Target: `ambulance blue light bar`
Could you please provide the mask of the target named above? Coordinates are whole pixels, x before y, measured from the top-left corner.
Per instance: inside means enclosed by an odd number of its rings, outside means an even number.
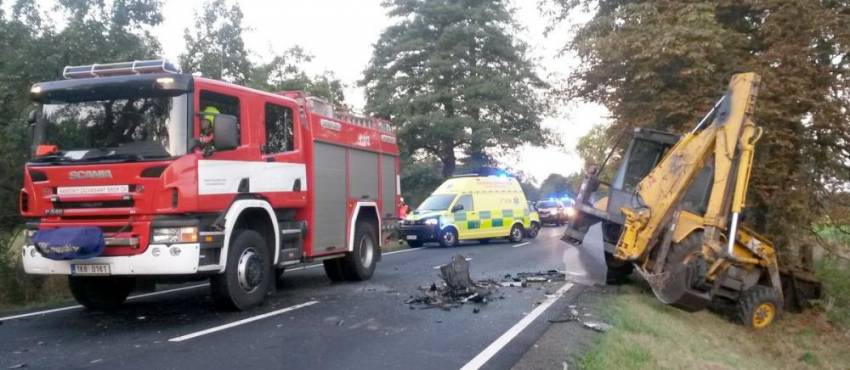
[[[180,69],[170,62],[164,59],[159,59],[155,60],[140,60],[125,62],[87,65],[79,66],[66,66],[63,71],[63,77],[66,79],[74,79],[104,77],[112,76],[145,74],[156,73],[180,73]]]

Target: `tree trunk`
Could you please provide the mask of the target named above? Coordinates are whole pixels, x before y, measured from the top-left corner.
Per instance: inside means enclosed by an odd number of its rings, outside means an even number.
[[[439,157],[443,165],[442,174],[443,178],[447,178],[451,177],[454,173],[456,168],[456,159],[454,151],[454,148],[449,148],[442,153]]]

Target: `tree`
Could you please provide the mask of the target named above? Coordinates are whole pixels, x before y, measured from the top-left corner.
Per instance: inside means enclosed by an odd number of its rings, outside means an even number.
[[[517,28],[505,0],[392,0],[385,2],[390,15],[399,21],[385,30],[377,43],[361,84],[367,90],[367,110],[391,119],[400,127],[399,136],[408,154],[420,150],[441,160],[443,178],[452,175],[457,165],[459,154],[465,154],[470,160],[485,163],[489,161],[488,150],[505,150],[514,148],[523,143],[543,144],[547,142],[547,133],[540,125],[540,118],[548,107],[537,91],[548,87],[536,74],[526,51],[527,45],[511,36]]]
[[[179,57],[180,63],[183,70],[200,72],[205,76],[215,79],[246,85],[252,77],[252,65],[249,60],[242,35],[246,29],[242,24],[243,14],[238,4],[228,5],[225,0],[210,0],[205,2],[201,11],[195,13],[194,30],[187,28],[184,32],[184,38],[186,45],[186,52]]]
[[[682,132],[692,127],[722,93],[732,73],[750,69],[762,75],[763,82],[756,107],[755,122],[765,128],[765,136],[759,141],[748,201],[753,211],[755,227],[767,232],[784,251],[789,251],[821,218],[831,194],[844,191],[849,180],[850,140],[850,56],[850,4],[845,1],[696,1],[550,0],[562,9],[555,21],[563,20],[572,13],[593,10],[593,17],[579,28],[568,46],[583,62],[571,75],[562,93],[565,98],[603,103],[613,115],[613,133],[625,127],[649,127]]]
[[[320,75],[310,76],[304,70],[305,65],[313,60],[313,56],[299,46],[294,46],[273,58],[269,63],[253,66],[252,78],[248,86],[267,91],[302,90],[311,95],[324,98],[340,107],[345,108],[344,84],[331,72],[327,71]]]
[[[560,197],[564,195],[574,196],[574,191],[570,185],[570,179],[562,175],[553,173],[548,176],[541,184],[540,189],[540,198]]]

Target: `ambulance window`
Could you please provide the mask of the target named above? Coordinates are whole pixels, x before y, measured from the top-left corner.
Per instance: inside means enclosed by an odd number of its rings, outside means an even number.
[[[293,112],[291,108],[270,104],[265,104],[266,143],[263,148],[263,153],[274,153],[285,152],[294,150],[293,119]]]
[[[199,110],[201,119],[207,119],[207,115],[210,119],[214,119],[214,114],[223,114],[235,116],[237,120],[237,127],[239,129],[241,123],[240,114],[240,102],[237,97],[206,91],[201,91],[199,99]],[[241,130],[237,129],[237,133],[241,133]],[[206,115],[203,113],[212,113]]]
[[[463,211],[473,211],[474,209],[473,204],[473,200],[471,195],[463,195],[458,198],[458,199],[455,205],[462,205],[463,207]]]

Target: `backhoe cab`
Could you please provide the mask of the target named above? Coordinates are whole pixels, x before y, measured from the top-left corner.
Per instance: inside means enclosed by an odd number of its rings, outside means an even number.
[[[779,268],[776,249],[770,241],[740,224],[740,215],[744,206],[755,146],[763,131],[751,121],[760,79],[754,72],[734,75],[726,93],[692,131],[681,136],[645,129],[636,130],[612,183],[607,185],[598,179],[603,167],[589,169],[577,196],[576,215],[572,217],[562,239],[578,249],[564,255],[568,273],[580,275],[577,280],[590,280],[595,283],[621,281],[635,269],[641,274],[662,302],[690,311],[702,310],[712,302],[732,304],[739,322],[755,328],[767,327],[784,309],[799,309],[809,300],[820,296],[820,284],[806,272]],[[588,261],[604,260],[604,266],[588,266]],[[598,197],[601,184],[607,186],[607,194]],[[597,273],[607,268],[607,276]]]

